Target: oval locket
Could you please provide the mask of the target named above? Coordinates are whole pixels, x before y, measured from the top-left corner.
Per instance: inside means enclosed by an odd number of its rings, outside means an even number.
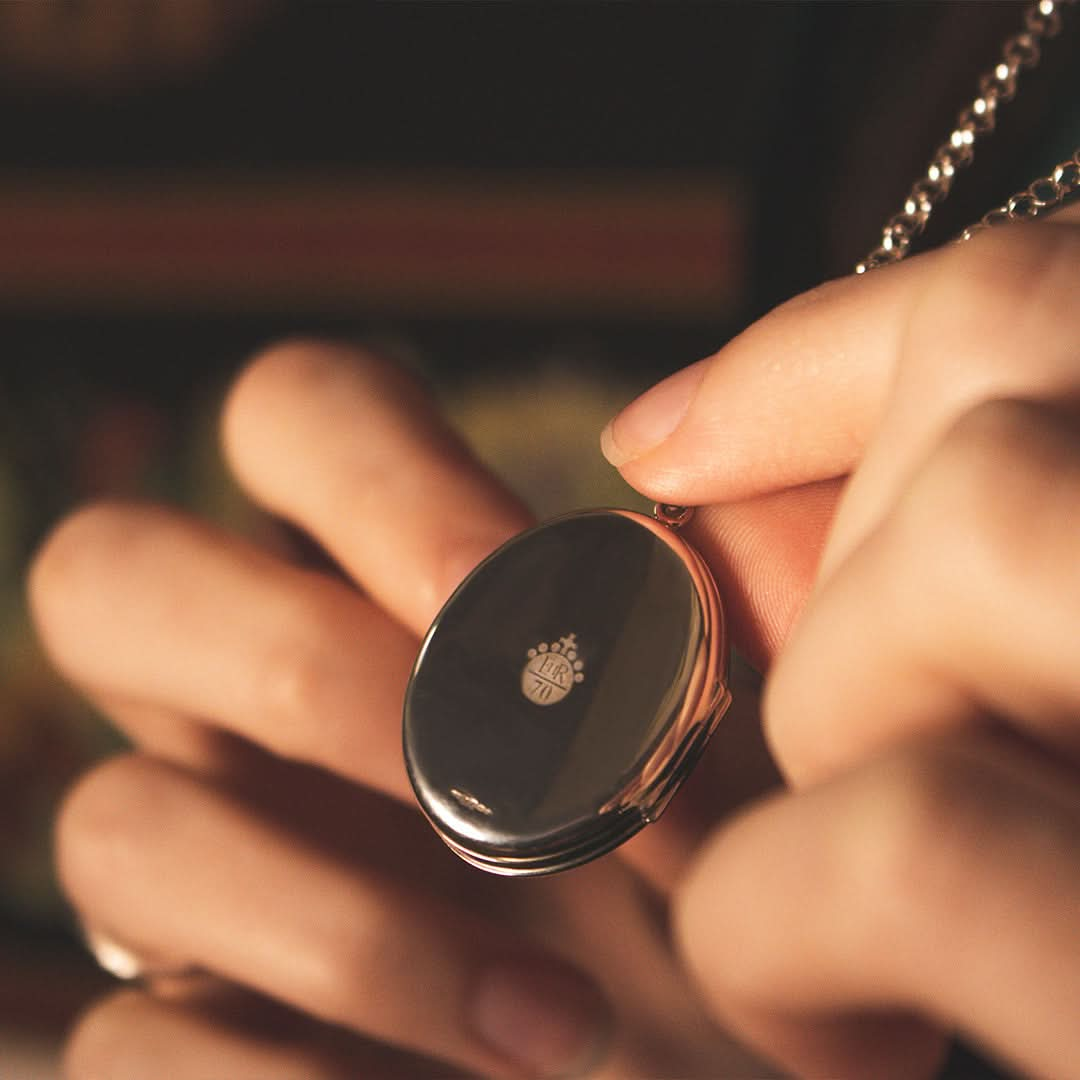
[[[716,585],[700,556],[667,524],[630,510],[592,510],[565,515],[515,537],[482,562],[450,597],[424,639],[407,690],[404,712],[404,752],[409,775],[422,809],[445,842],[467,862],[499,874],[543,874],[573,867],[607,852],[656,819],[693,766],[729,702],[724,621]]]

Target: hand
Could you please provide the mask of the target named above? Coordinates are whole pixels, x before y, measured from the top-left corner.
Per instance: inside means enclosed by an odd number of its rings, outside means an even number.
[[[1062,1078],[1080,1076],[1080,673],[1076,647],[1080,610],[1076,541],[1080,517],[1080,207],[1042,223],[1001,229],[870,275],[830,283],[776,310],[715,356],[672,377],[621,414],[604,434],[605,449],[629,481],[653,499],[709,507],[695,517],[696,538],[718,572],[749,654],[774,665],[766,685],[765,722],[771,747],[794,787],[723,825],[705,842],[675,901],[682,950],[718,1017],[769,1056],[802,1075],[884,1077],[929,1075],[942,1050],[941,1032],[958,1028],[1022,1070]]]
[[[414,810],[400,751],[401,700],[420,634],[464,572],[528,521],[526,513],[466,452],[411,381],[387,364],[343,348],[297,343],[270,351],[241,374],[226,404],[223,427],[226,456],[238,481],[262,506],[306,531],[337,562],[338,572],[317,571],[179,512],[152,506],[108,504],[84,508],[59,526],[36,559],[29,592],[41,636],[59,669],[131,737],[136,749],[95,768],[69,795],[56,832],[59,874],[83,921],[163,971],[192,967],[202,974],[153,979],[147,988],[115,994],[92,1008],[74,1033],[66,1063],[71,1077],[140,1078],[167,1072],[170,1078],[445,1076],[461,1070],[500,1078],[560,1074],[608,1052],[596,1076],[711,1075],[741,1071],[746,1058],[708,1020],[670,947],[657,883],[696,827],[677,815],[630,853],[544,882],[494,879],[457,861]]]

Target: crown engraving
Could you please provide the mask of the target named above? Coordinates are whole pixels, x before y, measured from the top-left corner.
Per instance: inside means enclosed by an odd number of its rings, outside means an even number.
[[[551,705],[563,700],[575,685],[584,681],[584,663],[579,657],[576,642],[576,635],[571,633],[550,644],[543,642],[528,650],[527,660],[522,671],[521,685],[524,696],[531,702],[538,705]]]

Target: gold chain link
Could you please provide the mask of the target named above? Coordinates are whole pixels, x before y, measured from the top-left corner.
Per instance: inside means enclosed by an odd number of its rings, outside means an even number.
[[[891,217],[883,228],[881,242],[854,268],[857,274],[901,260],[909,251],[913,241],[923,233],[934,207],[942,202],[948,195],[957,172],[971,164],[977,139],[995,130],[999,106],[1014,99],[1021,70],[1034,68],[1040,60],[1043,42],[1060,33],[1062,9],[1077,0],[1036,0],[1024,13],[1024,30],[1010,37],[1003,45],[1001,61],[979,80],[979,95],[960,112],[949,138],[936,150],[925,172],[912,187],[900,212]],[[1037,180],[959,235],[958,240],[965,240],[985,228],[1004,223],[1037,217],[1063,205],[1080,187],[1080,148],[1069,159],[1059,164],[1050,175]]]
[[[1004,223],[1027,220],[1044,215],[1063,206],[1080,191],[1080,147],[1070,158],[1056,166],[1050,175],[1032,182],[1026,189],[1013,195],[1004,205],[988,212],[976,223],[964,229],[957,237],[957,241],[964,241],[981,231]]]

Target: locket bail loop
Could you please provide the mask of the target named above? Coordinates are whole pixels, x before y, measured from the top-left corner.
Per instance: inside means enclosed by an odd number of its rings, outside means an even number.
[[[655,503],[653,511],[653,515],[657,521],[673,529],[680,528],[689,522],[693,515],[694,511],[692,507],[671,504]]]

